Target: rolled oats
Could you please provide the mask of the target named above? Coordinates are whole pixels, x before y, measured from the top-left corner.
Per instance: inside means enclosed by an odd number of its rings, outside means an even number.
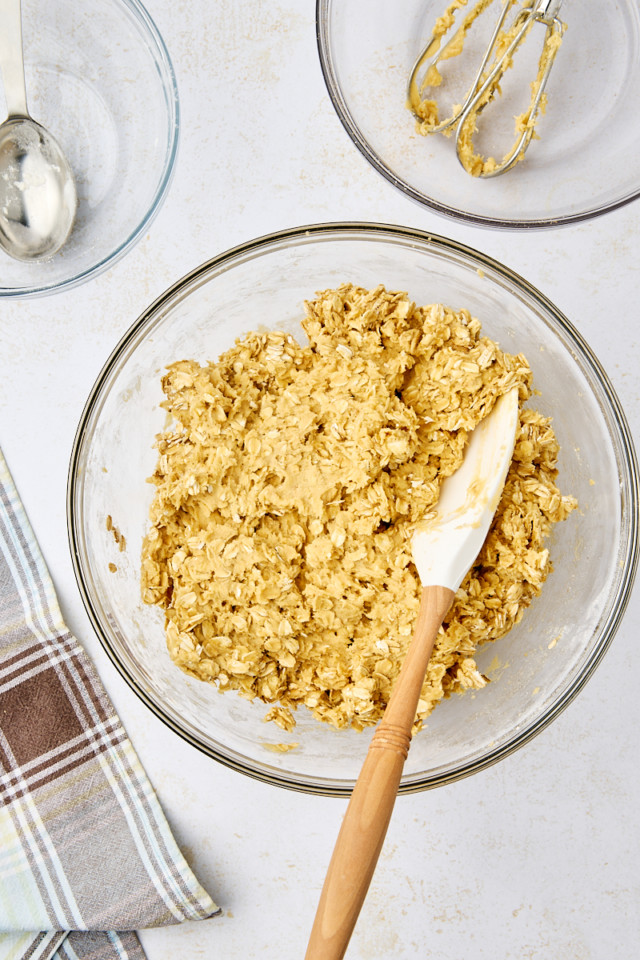
[[[411,555],[413,526],[435,508],[441,482],[460,465],[468,433],[491,409],[498,397],[517,385],[523,403],[531,394],[531,372],[524,356],[507,354],[481,334],[480,323],[465,310],[454,311],[440,304],[418,307],[403,293],[344,285],[308,301],[303,326],[310,343],[302,347],[288,333],[251,333],[206,367],[187,359],[172,364],[163,379],[164,406],[171,415],[172,427],[157,437],[158,463],[151,481],[156,487],[142,553],[142,594],[145,602],[164,608],[169,655],[186,673],[272,705],[266,717],[288,732],[295,725],[292,711],[300,705],[336,727],[364,728],[380,720],[412,634],[421,588]],[[556,487],[558,445],[548,418],[522,406],[517,441],[502,500],[481,554],[461,586],[438,637],[422,691],[417,718],[419,724],[444,696],[487,684],[473,658],[477,645],[504,635],[522,615],[552,568],[545,542],[552,524],[565,518],[576,504]]]

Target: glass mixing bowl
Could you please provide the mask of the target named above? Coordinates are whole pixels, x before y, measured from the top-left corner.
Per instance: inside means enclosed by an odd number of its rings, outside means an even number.
[[[74,171],[78,194],[78,210],[72,234],[62,250],[46,262],[19,262],[1,253],[0,298],[25,298],[52,293],[75,286],[107,269],[128,251],[149,226],[158,211],[169,187],[177,153],[179,122],[178,95],[174,73],[164,42],[140,0],[66,0],[62,4],[43,0],[22,0],[23,32],[27,96],[30,111],[58,140]],[[6,115],[4,96],[0,83],[0,119]]]
[[[401,227],[343,223],[302,227],[258,239],[219,255],[176,283],[141,315],[109,357],[89,397],[80,422],[71,459],[68,492],[68,522],[73,563],[86,608],[105,649],[127,682],[157,716],[205,754],[262,780],[303,791],[339,795],[351,791],[372,734],[335,730],[298,709],[296,728],[290,736],[262,720],[268,708],[184,675],[170,660],[165,644],[162,611],[142,604],[139,583],[140,553],[153,487],[145,481],[155,468],[154,437],[165,425],[160,379],[167,363],[187,357],[203,362],[215,359],[241,335],[255,329],[283,329],[299,337],[304,298],[346,281],[407,291],[418,304],[441,302],[471,311],[503,349],[528,356],[539,395],[533,398],[536,408],[552,416],[561,447],[560,489],[577,497],[581,508],[556,527],[550,544],[555,568],[524,618],[506,637],[479,650],[479,669],[493,680],[484,690],[444,700],[413,741],[400,788],[404,793],[451,782],[501,759],[543,729],[579,691],[607,649],[626,606],[637,560],[638,476],[632,441],[618,401],[596,358],[568,320],[538,291],[499,262],[453,241]],[[121,553],[106,525],[107,515],[127,542]],[[288,753],[274,752],[273,747],[284,740],[300,744]]]
[[[584,220],[625,204],[640,196],[640,5],[634,0],[589,5],[580,0],[564,0],[559,16],[568,25],[547,86],[548,106],[538,128],[541,139],[532,141],[523,162],[497,178],[478,180],[465,172],[457,160],[453,140],[440,133],[424,137],[416,133],[414,117],[406,107],[407,84],[413,64],[428,42],[436,19],[449,6],[448,0],[317,0],[317,30],[320,61],[331,100],[351,139],[373,167],[404,194],[435,210],[467,222],[497,227],[527,228],[548,227]],[[545,29],[538,23],[514,58],[514,67],[504,78],[501,97],[485,111],[478,126],[478,147],[487,146],[484,155],[503,156],[515,141],[514,118],[527,107]],[[454,70],[454,91],[460,103],[478,67],[501,5],[496,1],[469,31],[463,54],[443,65],[443,72]]]

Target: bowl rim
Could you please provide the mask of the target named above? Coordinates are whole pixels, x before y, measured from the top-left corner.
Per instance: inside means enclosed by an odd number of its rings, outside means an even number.
[[[179,720],[168,715],[130,674],[112,643],[93,602],[84,575],[76,496],[81,476],[82,453],[88,440],[86,431],[94,412],[99,408],[103,389],[117,363],[149,321],[187,288],[211,271],[231,264],[236,259],[285,243],[356,237],[407,240],[464,257],[480,267],[489,269],[537,303],[567,337],[587,368],[598,390],[594,395],[610,433],[616,453],[622,504],[620,543],[626,547],[617,572],[617,589],[606,618],[599,626],[600,638],[581,670],[558,695],[551,705],[526,727],[514,730],[509,737],[482,756],[473,758],[456,768],[417,779],[401,781],[399,793],[408,794],[455,782],[489,767],[513,753],[540,733],[572,702],[588,681],[606,653],[621,622],[631,595],[640,556],[639,525],[640,482],[635,447],[627,420],[610,380],[593,352],[579,332],[568,319],[545,295],[518,274],[492,257],[456,240],[416,228],[377,222],[343,221],[310,224],[272,232],[231,247],[196,267],[170,286],[144,310],[116,344],[95,381],[82,411],[73,442],[68,469],[66,507],[68,540],[74,574],[85,609],[103,649],[129,687],[164,724],[201,752],[228,767],[263,782],[300,792],[329,796],[349,796],[356,781],[305,778],[246,760],[230,749],[226,755],[201,741],[181,726]]]
[[[144,231],[148,229],[160,210],[172,181],[175,170],[180,135],[180,104],[176,73],[165,42],[158,28],[141,0],[109,0],[113,5],[127,8],[134,18],[138,20],[147,35],[161,79],[167,111],[167,139],[163,170],[155,192],[142,219],[117,246],[95,263],[60,281],[10,288],[0,285],[0,299],[32,299],[72,289],[101,274],[118,262],[140,238]]]
[[[440,215],[466,223],[487,228],[524,230],[546,229],[580,223],[608,213],[627,205],[640,197],[640,186],[625,196],[596,207],[558,217],[545,217],[522,219],[514,219],[472,213],[439,201],[423,193],[397,176],[366,140],[352,116],[338,80],[331,52],[328,11],[335,0],[316,0],[316,41],[321,70],[330,100],[340,121],[355,146],[376,171],[403,194],[421,206],[430,208]]]

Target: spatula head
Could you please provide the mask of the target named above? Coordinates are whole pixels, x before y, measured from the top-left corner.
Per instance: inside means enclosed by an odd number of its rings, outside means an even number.
[[[513,454],[518,417],[518,392],[516,387],[498,400],[491,412],[473,431],[470,437],[462,465],[442,485],[435,515],[418,526],[414,534],[412,544],[413,558],[423,586],[443,586],[455,591],[478,555],[485,539],[499,502]]]

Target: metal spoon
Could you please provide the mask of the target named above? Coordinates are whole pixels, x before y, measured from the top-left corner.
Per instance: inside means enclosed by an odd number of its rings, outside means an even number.
[[[27,107],[22,41],[21,0],[0,0],[0,63],[8,112],[7,118],[0,126],[0,246],[13,258],[23,261],[35,261],[49,258],[59,250],[67,240],[74,222],[77,204],[76,188],[72,170],[57,141],[47,130],[30,117]]]

